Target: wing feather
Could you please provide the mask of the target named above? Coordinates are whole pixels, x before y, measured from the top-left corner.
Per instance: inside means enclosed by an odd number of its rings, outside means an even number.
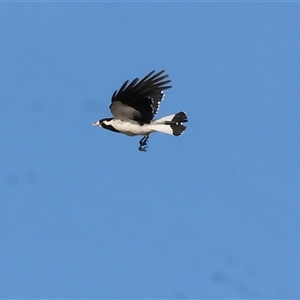
[[[135,120],[142,124],[150,122],[159,109],[159,105],[164,96],[163,90],[171,88],[169,84],[172,80],[165,80],[169,76],[168,74],[162,75],[165,71],[163,70],[159,72],[152,71],[140,80],[136,77],[130,84],[128,80],[122,85],[118,92],[116,90],[112,96],[112,101],[110,108],[112,113],[115,118],[126,118]]]

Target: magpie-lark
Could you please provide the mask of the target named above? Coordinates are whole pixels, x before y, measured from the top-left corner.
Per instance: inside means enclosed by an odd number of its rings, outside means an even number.
[[[140,80],[138,78],[134,79],[130,84],[128,79],[117,92],[117,89],[112,96],[110,108],[113,118],[104,118],[92,124],[94,126],[98,126],[115,132],[119,132],[130,136],[143,135],[143,137],[140,141],[140,145],[138,149],[141,151],[146,151],[149,134],[155,132],[161,132],[174,135],[175,136],[179,136],[185,131],[186,126],[180,124],[188,121],[186,114],[182,112],[170,115],[154,120],[153,119],[159,108],[160,104],[164,97],[164,90],[171,88],[168,84],[172,81],[168,80],[164,80],[170,75],[164,74],[164,70],[155,74],[154,70]]]

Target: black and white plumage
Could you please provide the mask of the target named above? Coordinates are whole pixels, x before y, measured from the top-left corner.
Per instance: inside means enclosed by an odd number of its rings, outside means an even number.
[[[179,137],[185,130],[187,127],[181,124],[188,121],[186,114],[183,112],[176,113],[159,119],[153,120],[153,119],[159,108],[160,104],[164,97],[164,90],[171,88],[169,84],[171,80],[166,80],[169,75],[162,73],[166,72],[164,70],[155,74],[154,70],[140,80],[138,78],[134,79],[130,84],[128,79],[117,92],[117,89],[112,96],[110,108],[113,118],[108,118],[102,119],[92,124],[94,126],[98,126],[115,132],[119,132],[130,136],[143,135],[143,137],[140,141],[139,151],[147,151],[147,143],[150,133],[157,132],[161,132],[174,135]]]

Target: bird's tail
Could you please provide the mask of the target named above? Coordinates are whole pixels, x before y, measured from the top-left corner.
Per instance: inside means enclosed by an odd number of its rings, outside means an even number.
[[[180,136],[185,131],[186,127],[186,126],[180,124],[188,121],[187,115],[183,112],[179,112],[179,113],[174,114],[163,117],[154,121],[150,124],[152,130],[169,134],[176,136]]]

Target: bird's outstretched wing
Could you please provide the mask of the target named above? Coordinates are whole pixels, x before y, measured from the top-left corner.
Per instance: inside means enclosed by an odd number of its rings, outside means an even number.
[[[170,88],[167,84],[171,82],[170,80],[164,80],[170,75],[166,74],[162,75],[165,71],[163,70],[155,74],[154,70],[140,80],[138,78],[134,79],[131,83],[127,80],[118,91],[116,90],[112,96],[112,102],[110,106],[111,112],[115,119],[129,120],[129,119],[137,121],[141,124],[150,123],[159,108],[160,103],[164,96],[163,91]]]

